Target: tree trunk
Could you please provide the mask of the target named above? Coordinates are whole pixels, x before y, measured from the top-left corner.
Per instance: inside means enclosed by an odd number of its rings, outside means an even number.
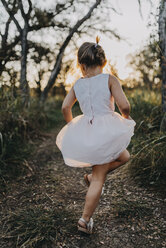
[[[70,41],[73,35],[78,29],[82,24],[83,23],[88,19],[89,19],[93,11],[101,2],[101,0],[96,0],[95,4],[93,4],[93,5],[85,16],[77,22],[74,26],[70,31],[66,39],[62,45],[57,56],[55,65],[50,77],[46,86],[43,91],[41,95],[41,100],[42,102],[47,98],[49,90],[52,88],[59,73],[61,69],[62,61],[63,56],[65,49]]]
[[[20,81],[20,86],[22,98],[24,105],[28,105],[27,104],[29,100],[29,88],[28,83],[26,78],[27,70],[27,53],[28,51],[27,44],[28,46],[27,41],[28,27],[26,23],[23,30],[22,29],[21,42],[21,64]]]
[[[164,114],[161,124],[160,129],[162,131],[166,131],[166,0],[161,0],[160,5],[159,22],[159,37],[161,52],[161,64],[162,82],[162,106]]]

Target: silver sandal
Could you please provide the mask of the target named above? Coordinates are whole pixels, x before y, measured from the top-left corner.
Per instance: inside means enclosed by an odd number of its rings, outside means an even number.
[[[88,234],[92,234],[93,224],[93,220],[94,219],[90,218],[89,222],[88,222],[82,218],[81,218],[78,220],[82,222],[87,225],[85,226],[87,227],[83,227],[78,224],[78,231],[84,232],[84,233]]]

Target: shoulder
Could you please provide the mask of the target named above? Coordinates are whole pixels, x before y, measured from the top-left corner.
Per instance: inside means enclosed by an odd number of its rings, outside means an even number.
[[[77,79],[73,85],[73,89],[76,89],[77,87],[77,86],[81,80],[79,80],[82,78]]]
[[[120,83],[117,77],[113,75],[109,74],[108,73],[109,77],[109,83],[108,81],[109,86],[110,90],[112,86],[119,85]]]
[[[119,81],[118,80],[116,77],[109,73],[102,73],[102,75],[105,79],[106,77],[110,83],[115,81]]]

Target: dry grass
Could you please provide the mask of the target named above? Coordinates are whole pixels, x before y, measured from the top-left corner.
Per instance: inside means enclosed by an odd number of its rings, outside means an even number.
[[[132,176],[136,178],[140,181],[140,178],[143,183],[149,184],[160,184],[165,183],[166,171],[166,135],[164,134],[157,133],[153,133],[153,137],[151,134],[151,137],[144,140],[133,147],[133,155],[128,168]]]

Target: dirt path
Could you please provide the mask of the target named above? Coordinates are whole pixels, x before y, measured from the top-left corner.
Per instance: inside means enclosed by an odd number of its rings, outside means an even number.
[[[9,185],[7,190],[1,198],[1,218],[3,229],[0,246],[2,248],[26,247],[54,248],[52,247],[89,248],[103,247],[118,248],[149,248],[153,247],[158,248],[166,248],[166,243],[164,233],[166,229],[166,222],[164,219],[166,215],[166,200],[159,192],[157,193],[152,190],[148,190],[137,185],[134,182],[129,176],[125,167],[118,169],[108,176],[105,186],[104,194],[94,215],[94,233],[88,237],[79,233],[76,227],[77,221],[81,214],[87,189],[83,181],[84,169],[70,168],[64,164],[61,154],[55,144],[56,131],[50,134],[41,141],[36,148],[32,157],[28,162],[31,169],[29,175],[23,179],[21,178]],[[25,237],[24,240],[19,240],[18,235],[25,235],[25,229],[23,234],[17,222],[20,217],[22,212],[26,213],[31,210],[36,214],[39,209],[41,215],[35,215],[35,223],[39,222],[38,229],[43,225],[48,225],[47,229],[36,234],[38,238],[45,236],[49,227],[50,228],[48,242],[38,242],[36,246],[30,246]],[[42,211],[48,211],[47,218],[42,222]],[[14,217],[15,223],[8,225]],[[52,246],[49,240],[52,235]],[[26,223],[27,227],[26,231],[31,229]],[[53,211],[58,215],[52,215]],[[30,219],[26,222],[30,225]],[[89,173],[90,169],[85,169]],[[31,240],[33,236],[29,235]],[[25,246],[21,246],[24,242]]]

